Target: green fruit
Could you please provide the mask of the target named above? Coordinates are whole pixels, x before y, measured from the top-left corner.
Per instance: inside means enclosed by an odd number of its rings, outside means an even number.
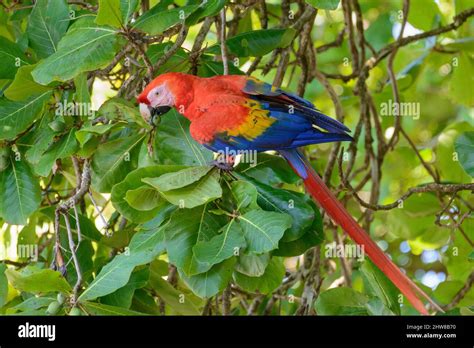
[[[61,309],[61,305],[59,302],[55,301],[54,301],[50,303],[46,311],[47,314],[52,315],[56,315],[59,311]]]
[[[66,126],[67,125],[63,122],[59,120],[55,120],[49,123],[49,127],[54,131],[56,132],[60,132],[64,130]]]
[[[82,311],[79,308],[75,307],[71,309],[69,313],[70,316],[80,316],[82,315]]]
[[[159,125],[161,121],[161,117],[159,116],[152,116],[152,123],[154,126],[158,126]]]
[[[65,300],[66,300],[66,296],[62,293],[58,293],[57,298],[57,300],[61,305],[64,304]]]

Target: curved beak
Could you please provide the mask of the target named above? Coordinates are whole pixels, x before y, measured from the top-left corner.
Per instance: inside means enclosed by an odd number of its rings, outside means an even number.
[[[170,106],[161,106],[153,108],[153,107],[148,106],[150,113],[152,117],[156,116],[160,116],[168,112],[171,108]]]
[[[171,108],[170,106],[164,106],[152,107],[146,104],[140,102],[139,106],[141,115],[148,123],[152,124],[155,118],[160,116],[168,112]]]

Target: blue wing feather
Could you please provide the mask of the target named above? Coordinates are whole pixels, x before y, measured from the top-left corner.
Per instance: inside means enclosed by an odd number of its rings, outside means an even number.
[[[294,112],[306,117],[317,126],[320,127],[329,132],[342,133],[350,132],[350,129],[340,122],[320,112],[310,101],[291,93],[284,91],[279,88],[275,88],[271,85],[252,78],[249,78],[243,89],[245,93],[249,94],[252,99],[259,101],[266,105],[267,109],[280,110],[288,113],[290,106],[292,106]]]
[[[275,121],[260,135],[252,139],[242,136],[229,135],[225,132],[216,134],[212,142],[205,146],[215,151],[220,151],[230,148],[236,150],[254,150],[258,151],[279,150],[287,150],[306,145],[339,141],[349,141],[353,138],[347,133],[351,131],[340,122],[322,113],[310,102],[298,96],[249,77],[243,91],[253,100],[259,103],[258,108],[268,111],[268,116]]]

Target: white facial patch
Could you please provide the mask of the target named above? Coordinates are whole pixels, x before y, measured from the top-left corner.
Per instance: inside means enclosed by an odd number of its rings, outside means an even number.
[[[173,106],[174,104],[174,98],[172,94],[168,89],[165,84],[161,84],[163,85],[158,86],[153,89],[148,93],[147,98],[150,102],[150,106],[154,107],[165,106]]]
[[[147,105],[143,103],[140,103],[139,105],[139,109],[142,116],[145,120],[149,120],[151,116],[150,110],[149,109]]]

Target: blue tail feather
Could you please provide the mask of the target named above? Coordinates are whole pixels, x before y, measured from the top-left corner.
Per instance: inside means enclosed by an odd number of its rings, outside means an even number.
[[[303,156],[297,148],[292,148],[294,149],[279,150],[279,152],[290,164],[301,178],[304,180],[308,178],[308,170],[306,166],[305,161],[302,156]]]

